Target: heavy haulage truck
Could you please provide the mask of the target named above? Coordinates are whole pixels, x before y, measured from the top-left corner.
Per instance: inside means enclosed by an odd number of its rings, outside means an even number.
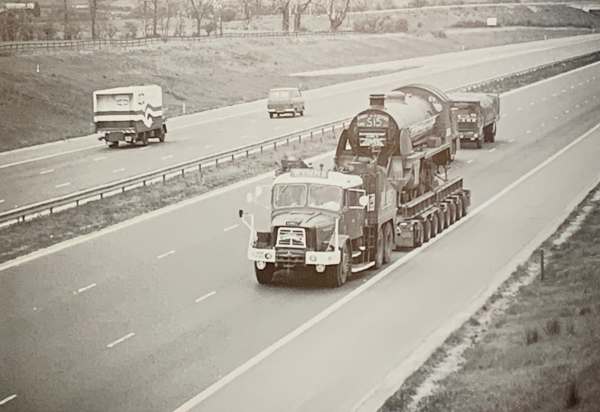
[[[275,178],[271,193],[271,222],[269,232],[255,232],[254,218],[240,210],[240,216],[250,229],[248,258],[253,261],[258,282],[264,284],[272,282],[276,271],[283,269],[292,271],[310,270],[323,277],[329,287],[343,285],[351,274],[370,268],[378,268],[392,260],[392,249],[413,248],[425,243],[466,214],[470,203],[470,192],[463,188],[462,178],[447,180],[447,170],[456,150],[458,137],[451,118],[452,103],[444,93],[432,87],[421,85],[401,87],[386,95],[371,95],[370,107],[355,116],[339,137],[332,170],[311,168],[299,160],[295,166],[287,161],[283,172]]]
[[[143,85],[93,91],[93,108],[95,132],[100,134],[99,140],[103,140],[112,148],[118,147],[120,141],[132,144],[139,142],[144,146],[148,144],[148,139],[154,138],[164,143],[167,131],[166,123],[163,116],[162,101],[162,88],[157,85]]]
[[[453,105],[452,113],[457,126],[459,137],[462,143],[468,142],[475,143],[477,148],[481,148],[484,142],[493,143],[495,140],[497,125],[500,115],[500,100],[498,94],[472,93],[457,93],[448,93],[449,98],[453,101]]]

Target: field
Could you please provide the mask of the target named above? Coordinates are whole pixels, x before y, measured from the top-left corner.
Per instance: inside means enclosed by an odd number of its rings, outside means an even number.
[[[579,206],[556,233],[541,246],[545,253],[545,267],[543,280],[541,276],[540,251],[535,252],[527,263],[521,266],[479,312],[447,341],[381,408],[380,412],[419,411],[423,412],[444,411],[562,411],[566,410],[597,411],[600,398],[600,263],[600,188],[596,187]]]
[[[430,34],[416,35],[370,35],[330,38],[269,39],[225,39],[204,43],[168,44],[130,50],[114,49],[49,52],[27,55],[0,57],[0,118],[5,119],[0,137],[0,151],[89,134],[92,130],[90,107],[92,90],[122,85],[155,83],[163,87],[167,117],[181,114],[182,103],[186,103],[188,113],[266,97],[268,89],[275,86],[297,85],[299,81],[308,89],[357,78],[345,76],[297,79],[289,77],[289,73],[358,64],[371,63],[458,50],[463,47],[474,48],[583,33],[588,32],[580,29],[560,30],[533,29],[450,34],[445,38],[437,38]]]

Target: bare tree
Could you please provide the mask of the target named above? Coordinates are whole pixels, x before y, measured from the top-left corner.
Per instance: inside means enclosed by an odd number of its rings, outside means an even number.
[[[88,0],[90,14],[91,26],[91,31],[92,39],[95,40],[97,36],[96,29],[96,22],[97,12],[98,0]]]
[[[253,13],[252,6],[253,0],[238,0],[242,11],[242,15],[243,15],[247,27],[250,23],[252,18]]]
[[[273,0],[274,10],[281,13],[282,17],[282,31],[286,32],[289,31],[290,25],[290,4],[291,0]]]
[[[295,32],[300,31],[301,29],[301,20],[302,16],[305,12],[312,2],[312,0],[297,0],[295,3],[293,12],[294,18],[294,23],[293,28]]]
[[[64,3],[64,18],[63,39],[68,40],[72,39],[71,38],[70,26],[69,25],[68,0],[64,0],[63,5]]]
[[[196,20],[196,33],[199,37],[202,27],[202,21],[205,17],[209,16],[212,11],[213,7],[213,0],[190,0],[191,9],[191,13],[192,17]]]
[[[337,31],[338,29],[343,23],[347,15],[348,11],[350,7],[350,0],[327,0],[327,14],[329,19],[331,31]]]
[[[152,0],[153,11],[152,30],[152,34],[153,38],[158,36],[157,28],[158,16],[158,12],[159,4],[158,0]]]

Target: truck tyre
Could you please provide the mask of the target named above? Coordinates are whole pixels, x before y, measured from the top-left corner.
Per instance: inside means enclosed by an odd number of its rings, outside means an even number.
[[[148,137],[146,132],[143,132],[142,134],[141,141],[143,146],[147,146],[148,144]]]
[[[274,115],[274,113],[269,113],[269,118],[272,119],[273,119]]]
[[[420,223],[415,223],[413,226],[414,246],[415,248],[421,246],[423,243],[423,225]]]
[[[258,283],[263,284],[268,284],[272,283],[274,275],[275,270],[275,266],[271,263],[267,263],[265,268],[262,270],[259,269],[254,265],[256,276]]]
[[[117,142],[110,142],[108,143],[108,147],[114,149],[114,148],[118,148],[119,144],[118,140]]]
[[[481,149],[482,147],[482,142],[483,138],[478,138],[476,141],[476,147],[477,149]]]
[[[456,219],[457,221],[461,219],[463,216],[463,203],[461,198],[459,197],[456,202]]]
[[[163,126],[159,131],[159,140],[162,144],[165,140],[166,136],[166,127],[164,124]]]
[[[375,256],[375,268],[377,269],[381,267],[383,265],[384,261],[384,248],[385,246],[383,230],[383,226],[379,228],[378,227],[377,236]]]
[[[435,238],[437,236],[438,232],[438,228],[439,224],[437,215],[435,212],[431,217],[430,219],[431,223],[431,238]]]
[[[341,250],[341,260],[339,264],[335,265],[327,266],[325,274],[325,279],[327,286],[333,288],[341,286],[347,281],[351,274],[352,264],[352,260],[351,251],[348,243],[345,243]]]
[[[392,223],[388,222],[384,227],[384,231],[383,235],[384,239],[384,246],[383,263],[387,263],[391,262],[392,258],[392,251],[394,247],[394,240]]]
[[[444,210],[446,209],[440,209],[438,213],[438,217],[439,227],[438,232],[442,232],[447,226],[447,221],[446,216],[447,218],[447,212]]]
[[[423,224],[424,232],[423,239],[423,243],[427,243],[430,239],[431,235],[431,227],[430,220],[426,218]]]

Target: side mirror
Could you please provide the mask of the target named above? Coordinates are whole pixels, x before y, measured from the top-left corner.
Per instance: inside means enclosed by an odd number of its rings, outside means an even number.
[[[368,205],[369,201],[369,197],[366,195],[364,195],[359,198],[359,202],[360,206],[365,207]]]
[[[242,218],[244,214],[244,211],[241,209],[239,209],[238,212],[239,218]]]

